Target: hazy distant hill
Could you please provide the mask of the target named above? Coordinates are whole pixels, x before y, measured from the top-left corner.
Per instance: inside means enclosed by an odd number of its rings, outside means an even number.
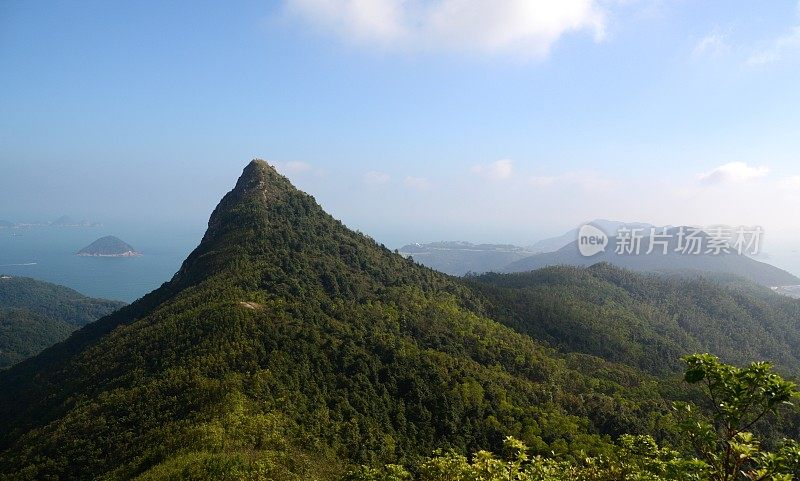
[[[0,276],[0,369],[25,359],[56,343],[65,339],[72,331],[108,314],[125,305],[121,302],[89,298],[69,288],[28,278],[4,276]]]
[[[8,221],[2,220],[0,220],[0,228],[9,228],[14,226],[14,223]]]
[[[648,237],[642,241],[642,249],[639,254],[617,254],[615,250],[616,237],[611,237],[607,249],[599,254],[589,257],[582,256],[578,249],[578,245],[576,240],[555,252],[538,254],[513,262],[503,268],[501,272],[523,272],[556,265],[589,266],[601,262],[607,262],[614,265],[637,271],[652,272],[666,272],[689,271],[709,273],[731,274],[739,276],[765,286],[783,286],[800,284],[800,279],[787,271],[734,252],[715,255],[703,253],[698,255],[676,252],[678,244],[677,236],[673,236],[669,243],[666,255],[659,247],[647,255]],[[673,234],[677,232],[676,228],[668,231]]]
[[[115,236],[105,236],[93,242],[76,253],[76,255],[81,256],[114,257],[132,257],[142,255],[133,248],[133,247]]]
[[[553,252],[559,250],[575,241],[577,238],[579,228],[575,228],[560,236],[545,239],[537,242],[528,248],[534,254]],[[608,233],[617,232],[620,228],[625,227],[630,229],[637,228],[643,228],[648,229],[653,226],[651,224],[634,222],[632,223],[602,219],[595,219],[589,223]]]
[[[579,229],[574,229],[560,236],[542,240],[529,247],[524,247],[507,244],[476,244],[460,241],[451,241],[408,244],[399,249],[400,253],[405,256],[412,256],[414,260],[426,266],[447,274],[459,276],[469,273],[497,272],[502,270],[511,263],[539,253],[555,251],[575,241]],[[606,232],[614,232],[621,227],[636,228],[650,228],[651,224],[637,223],[629,223],[599,219],[591,222]]]
[[[450,241],[421,244],[409,244],[402,247],[399,251],[403,256],[412,256],[414,260],[426,266],[451,275],[463,275],[469,272],[479,273],[497,270],[513,262],[531,255],[535,252],[522,247],[512,245],[490,244],[474,244],[467,242]]]

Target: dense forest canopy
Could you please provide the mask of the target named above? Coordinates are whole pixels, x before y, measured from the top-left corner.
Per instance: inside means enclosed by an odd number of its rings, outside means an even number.
[[[582,352],[629,365],[654,374],[667,374],[680,368],[679,357],[696,352],[713,352],[729,363],[745,364],[753,360],[771,360],[786,374],[795,375],[800,371],[800,300],[779,295],[764,287],[736,277],[672,276],[638,273],[618,268],[606,263],[600,263],[588,268],[564,266],[546,268],[527,273],[509,274],[488,274],[468,278],[467,283],[486,298],[490,317],[566,352]]]
[[[22,277],[0,276],[0,370],[34,355],[48,347],[67,338],[74,330],[102,317],[125,305],[121,302],[89,298],[71,289],[53,284]]]
[[[688,383],[704,385],[704,402],[700,406],[690,403],[675,403],[676,417],[681,430],[678,447],[661,445],[650,435],[621,435],[610,454],[573,460],[529,455],[529,449],[523,442],[508,436],[504,442],[504,456],[499,458],[487,451],[480,451],[468,457],[453,451],[438,450],[435,455],[409,468],[394,464],[378,467],[362,466],[349,472],[343,480],[350,481],[562,481],[610,481],[617,480],[640,481],[733,481],[737,480],[790,481],[800,474],[800,442],[796,439],[784,439],[771,448],[749,430],[760,419],[767,415],[778,416],[800,396],[796,385],[771,372],[772,366],[767,363],[752,363],[744,369],[722,363],[714,356],[704,354],[685,357],[685,379]]]

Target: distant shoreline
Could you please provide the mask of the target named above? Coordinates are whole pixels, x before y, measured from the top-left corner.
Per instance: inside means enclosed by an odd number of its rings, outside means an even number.
[[[127,252],[116,254],[108,254],[86,253],[77,253],[76,256],[85,257],[138,257],[144,255],[138,252],[132,251],[127,251]]]

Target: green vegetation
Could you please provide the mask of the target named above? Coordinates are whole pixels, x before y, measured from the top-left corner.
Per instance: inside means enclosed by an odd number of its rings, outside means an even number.
[[[766,363],[754,363],[743,369],[723,364],[714,356],[706,354],[686,357],[686,382],[704,384],[707,404],[704,411],[689,403],[676,404],[684,419],[681,425],[689,449],[682,452],[670,447],[661,446],[650,436],[622,435],[610,454],[573,460],[528,455],[529,449],[523,442],[508,436],[504,442],[505,458],[498,458],[486,451],[479,451],[470,459],[453,451],[439,451],[414,469],[408,469],[398,465],[388,465],[378,468],[364,466],[348,473],[342,481],[610,481],[614,480],[627,481],[790,481],[800,474],[800,442],[785,439],[774,451],[765,449],[755,435],[748,430],[767,415],[777,415],[781,407],[800,395],[795,385],[770,372],[771,366]]]
[[[716,357],[706,354],[690,356],[684,360],[689,365],[685,375],[686,382],[702,384],[705,388],[706,398],[706,411],[700,412],[690,404],[678,404],[684,416],[680,425],[699,459],[707,465],[710,478],[715,481],[735,480],[742,473],[746,479],[757,480],[793,479],[793,474],[800,474],[800,444],[795,440],[785,440],[775,452],[762,451],[762,443],[750,430],[766,416],[776,415],[781,407],[792,406],[792,402],[799,394],[796,385],[771,372],[771,364],[762,362],[753,363],[747,368],[743,369],[720,363]]]
[[[25,309],[35,314],[53,319],[60,320],[76,327],[81,327],[124,306],[124,302],[92,298],[83,295],[76,291],[66,287],[25,277],[0,278],[0,308],[10,308]]]
[[[70,324],[38,315],[23,309],[0,309],[0,368],[4,368],[17,363],[68,337],[74,329]]]
[[[173,279],[157,291],[86,328],[43,355],[0,376],[0,473],[18,479],[52,477],[86,479],[103,476],[113,479],[181,472],[197,465],[271,466],[307,480],[323,457],[331,479],[352,463],[407,462],[443,446],[464,451],[501,446],[506,434],[517,436],[540,452],[601,453],[611,448],[611,437],[626,432],[659,432],[659,419],[669,410],[651,377],[589,357],[560,357],[552,350],[483,316],[480,299],[458,281],[408,261],[345,227],[262,162],[254,162],[211,216],[207,234]]]
[[[90,298],[68,288],[27,278],[7,277],[0,279],[0,370],[34,355],[46,348],[67,338],[72,331],[121,307],[125,303]]]
[[[488,274],[467,279],[468,284],[489,300],[486,307],[490,317],[534,338],[544,341],[564,352],[583,352],[659,375],[680,371],[678,360],[681,356],[696,352],[713,352],[725,361],[741,365],[755,359],[774,361],[779,370],[788,374],[800,373],[800,301],[772,293],[769,289],[736,278],[673,277],[636,273],[602,263],[588,268],[570,267],[551,267],[528,273],[510,274]]]
[[[54,479],[153,480],[170,479],[337,480],[355,465],[378,466],[390,464],[415,466],[437,448],[460,455],[481,450],[502,451],[507,435],[527,445],[526,454],[580,466],[584,458],[615,459],[623,449],[638,449],[647,442],[664,462],[682,455],[671,400],[693,401],[701,391],[682,387],[678,377],[659,379],[638,369],[584,353],[560,352],[494,320],[495,299],[465,283],[414,263],[342,225],[263,162],[254,160],[212,214],[206,235],[170,282],[136,302],[76,332],[68,340],[0,374],[0,478],[14,480]],[[770,442],[795,425],[790,423],[768,431]]]

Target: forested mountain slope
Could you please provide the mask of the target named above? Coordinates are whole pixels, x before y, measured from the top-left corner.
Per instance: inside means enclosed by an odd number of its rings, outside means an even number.
[[[125,305],[121,302],[89,298],[69,288],[28,278],[0,276],[0,370],[31,356],[54,344],[67,338],[71,332]]]
[[[213,479],[336,479],[350,463],[406,462],[442,446],[462,451],[501,447],[505,435],[517,436],[538,452],[577,456],[609,450],[611,437],[625,432],[662,432],[661,418],[669,410],[658,390],[669,386],[633,369],[584,355],[561,355],[528,337],[487,318],[482,301],[462,282],[413,263],[340,224],[263,161],[253,161],[211,215],[206,235],[172,280],[142,299],[87,327],[36,357],[0,374],[0,476],[4,479]]]
[[[6,276],[0,280],[0,307],[26,309],[36,314],[63,321],[77,327],[81,327],[125,305],[124,302],[92,298],[86,296],[72,289],[62,286],[25,277],[14,277]]]
[[[10,309],[0,308],[0,370],[34,355],[48,347],[67,338],[75,328],[65,322],[52,319],[36,314],[24,309]]]
[[[535,338],[545,341],[565,352],[583,352],[659,374],[669,373],[678,368],[680,356],[695,352],[710,352],[729,362],[742,364],[756,360],[772,360],[785,374],[800,374],[800,300],[778,295],[765,288],[742,279],[695,276],[668,276],[638,273],[601,263],[588,268],[563,266],[546,268],[527,273],[509,274],[490,274],[468,278],[467,282],[489,299],[488,308],[491,317]]]

